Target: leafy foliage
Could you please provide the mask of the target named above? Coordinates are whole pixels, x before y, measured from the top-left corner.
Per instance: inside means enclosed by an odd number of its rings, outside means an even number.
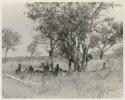
[[[10,49],[15,50],[15,46],[20,43],[20,35],[18,33],[14,32],[10,29],[8,28],[4,28],[2,31],[2,48],[6,48]]]
[[[11,29],[7,28],[3,28],[2,31],[2,48],[5,49],[5,57],[6,59],[7,52],[10,50],[16,50],[16,46],[21,43],[20,40],[21,36],[16,32],[13,32]]]
[[[116,26],[113,24],[112,26],[112,19],[105,19],[100,21],[102,22],[98,22],[97,19],[100,19],[101,14],[101,10],[102,11],[114,6],[113,3],[108,3],[100,2],[94,3],[96,2],[86,3],[80,3],[76,2],[72,3],[71,2],[65,3],[64,2],[60,3],[57,2],[45,3],[36,2],[31,4],[27,4],[27,9],[28,9],[27,13],[27,17],[34,21],[35,25],[35,30],[40,32],[40,34],[49,40],[50,48],[50,52],[49,50],[50,56],[51,58],[55,57],[55,52],[57,49],[61,51],[59,53],[66,56],[69,60],[72,58],[72,62],[76,65],[80,66],[80,49],[82,45],[82,51],[83,55],[82,62],[83,62],[87,59],[87,55],[89,50],[89,48],[93,48],[98,45],[98,46],[102,53],[102,50],[99,44],[104,45],[111,45],[115,44],[116,40],[115,41],[114,34],[111,38],[110,35],[112,34],[108,34],[114,32],[115,29],[112,28]],[[95,36],[93,33],[95,30],[99,34]],[[97,42],[94,42],[94,38],[95,40]],[[108,42],[107,44],[107,40],[111,42]],[[108,36],[109,38],[106,37]]]
[[[116,22],[111,18],[105,18],[104,21],[99,22],[101,23],[95,28],[97,29],[95,34],[93,35],[92,36],[92,40],[93,46],[98,48],[101,54],[99,55],[103,56],[106,51],[108,51],[108,49],[109,49],[114,45],[120,41],[122,40],[123,30],[123,24],[121,23]]]
[[[35,52],[37,48],[38,43],[37,45],[37,43],[33,41],[33,42],[29,44],[27,48],[27,52],[31,53],[31,55],[32,57]]]

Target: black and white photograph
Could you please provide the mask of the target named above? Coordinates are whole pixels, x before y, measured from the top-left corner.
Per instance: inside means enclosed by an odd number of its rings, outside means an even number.
[[[123,2],[101,2],[103,1],[95,2],[75,1],[51,2],[30,0],[2,0],[2,28],[1,39],[2,65],[1,70],[2,68],[2,77],[1,81],[2,85],[2,98],[5,99],[35,98],[119,98],[123,97],[123,18],[124,20],[123,11]]]

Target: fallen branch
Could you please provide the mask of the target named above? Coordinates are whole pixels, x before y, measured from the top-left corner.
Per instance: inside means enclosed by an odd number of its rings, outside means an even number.
[[[42,85],[42,83],[31,82],[27,82],[20,79],[14,76],[6,74],[4,74],[5,77],[11,79],[12,79],[28,87],[31,87],[33,85]]]

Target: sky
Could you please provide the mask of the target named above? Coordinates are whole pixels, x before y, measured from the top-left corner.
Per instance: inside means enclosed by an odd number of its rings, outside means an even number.
[[[29,56],[29,53],[27,53],[27,47],[32,40],[32,38],[34,31],[32,29],[33,24],[31,20],[27,18],[27,15],[23,13],[25,12],[23,11],[26,11],[26,5],[25,7],[26,1],[22,2],[16,2],[18,1],[11,2],[7,2],[7,0],[6,0],[2,2],[2,28],[9,28],[16,32],[17,32],[22,36],[21,40],[21,44],[16,47],[17,48],[16,51],[9,51],[8,54],[9,57],[18,56]],[[109,11],[109,15],[115,16],[114,17],[117,21],[121,21],[124,19],[122,19],[123,17],[122,16],[123,12],[121,7],[119,8],[115,8],[111,11]],[[43,54],[46,55],[48,54],[45,51],[43,47]],[[4,56],[4,51],[2,51],[2,56]]]

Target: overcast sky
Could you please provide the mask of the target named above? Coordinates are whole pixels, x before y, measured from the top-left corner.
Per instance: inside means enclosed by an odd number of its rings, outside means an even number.
[[[3,28],[6,27],[11,29],[17,32],[22,35],[21,41],[21,45],[17,46],[17,50],[12,52],[13,51],[9,51],[8,54],[8,56],[27,56],[29,55],[26,50],[27,49],[27,45],[32,41],[32,36],[33,36],[32,34],[34,33],[32,29],[32,25],[33,25],[31,20],[27,18],[26,14],[24,14],[24,12],[26,9],[25,4],[27,3],[25,2],[7,2],[7,0],[6,0],[2,2],[2,26]],[[123,16],[122,13],[122,8],[115,8],[114,10],[110,11],[110,15],[114,16],[117,21],[122,21]],[[4,52],[2,52],[3,54],[4,56]]]

